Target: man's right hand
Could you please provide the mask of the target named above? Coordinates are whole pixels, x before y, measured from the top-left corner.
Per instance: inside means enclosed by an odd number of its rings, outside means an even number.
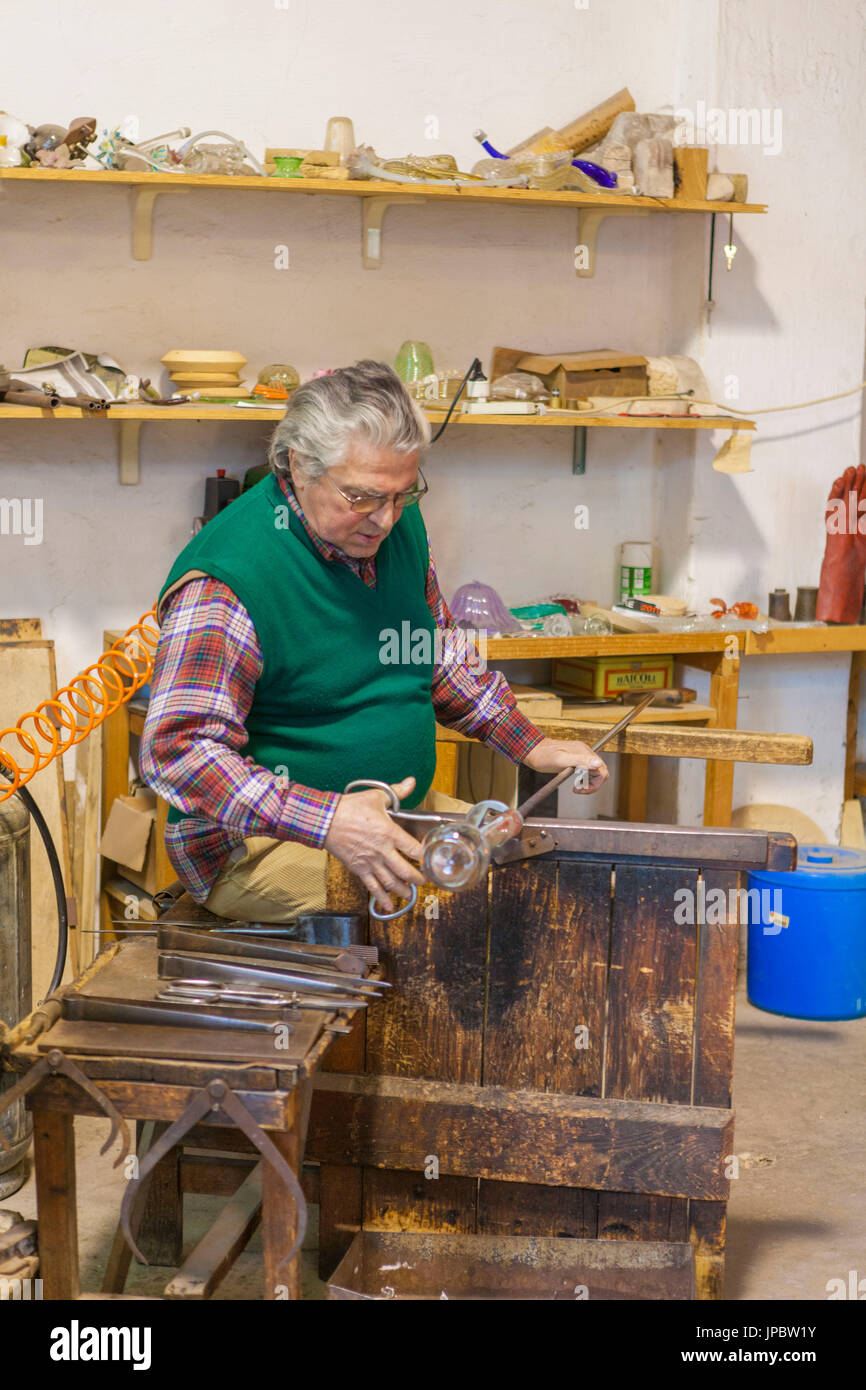
[[[386,813],[387,800],[383,792],[371,789],[341,795],[323,846],[359,877],[386,913],[394,910],[391,892],[402,898],[410,897],[410,885],[422,885],[424,878],[409,860],[420,861],[422,854],[421,844]],[[392,787],[400,800],[411,794],[416,780],[410,776]]]

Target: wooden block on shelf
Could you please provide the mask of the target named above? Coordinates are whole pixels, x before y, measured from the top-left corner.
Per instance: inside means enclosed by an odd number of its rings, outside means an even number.
[[[734,186],[733,201],[739,203],[744,203],[748,201],[748,175],[744,174],[729,174]]]
[[[675,147],[674,154],[676,177],[676,184],[674,196],[675,201],[692,200],[704,201],[706,197],[708,149],[703,147]]]
[[[540,717],[554,718],[562,716],[563,698],[554,691],[538,687],[511,684],[510,687],[517,700],[519,709],[527,718],[532,719]]]

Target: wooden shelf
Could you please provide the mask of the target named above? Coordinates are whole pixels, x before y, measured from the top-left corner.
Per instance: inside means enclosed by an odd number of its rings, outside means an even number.
[[[726,648],[726,638],[732,634],[710,632],[691,634],[608,634],[565,637],[560,638],[543,636],[533,637],[491,638],[487,640],[486,653],[488,660],[502,661],[508,659],[521,660],[603,655],[666,655],[691,652],[700,653],[723,652]],[[740,640],[745,634],[733,634]]]
[[[245,408],[194,403],[189,405],[167,406],[146,405],[114,406],[109,411],[94,413],[70,406],[60,406],[56,409],[0,404],[0,419],[86,419],[92,421],[108,420],[113,423],[125,421],[157,421],[163,423],[205,421],[259,422],[269,421],[275,424],[282,418],[279,411],[265,408],[251,407]],[[754,422],[727,417],[597,416],[568,411],[553,411],[540,416],[502,415],[462,415],[455,411],[448,428],[467,425],[475,427],[491,425],[524,428],[573,427],[613,427],[655,429],[755,429]],[[447,412],[429,410],[424,413],[433,425],[441,424]]]
[[[794,630],[772,629],[765,633],[742,630],[731,632],[632,634],[625,633],[564,637],[489,638],[486,649],[487,658],[494,661],[556,658],[595,655],[678,655],[723,652],[733,636],[743,656],[866,651],[866,625],[804,628]]]
[[[133,171],[43,169],[30,167],[0,170],[0,178],[12,181],[142,187],[154,189],[173,188],[264,191],[287,195],[309,193],[366,198],[392,194],[420,200],[545,206],[633,208],[646,211],[753,214],[766,214],[766,205],[758,204],[644,197],[606,192],[591,194],[571,190],[551,191],[517,188],[453,187],[434,182],[421,185],[412,183],[399,184],[390,180],[365,180],[295,179],[271,176],[235,176]]]
[[[248,176],[202,175],[183,173],[43,169],[32,168],[0,169],[0,179],[33,183],[106,186],[133,189],[132,246],[134,259],[145,260],[152,256],[154,202],[161,194],[222,190],[274,193],[284,195],[327,195],[361,200],[361,256],[364,269],[377,269],[381,264],[384,216],[391,205],[415,202],[567,208],[577,211],[577,244],[573,257],[576,276],[589,278],[595,273],[597,232],[605,217],[628,216],[639,217],[654,213],[764,214],[766,205],[700,200],[655,198],[605,192],[591,194],[571,190],[551,191],[516,188],[491,188],[468,185],[450,186],[436,182],[420,184],[375,180],[345,180]]]
[[[866,625],[840,625],[839,626],[806,628],[778,628],[762,633],[747,631],[744,655],[788,654],[830,652],[850,652],[866,650]]]

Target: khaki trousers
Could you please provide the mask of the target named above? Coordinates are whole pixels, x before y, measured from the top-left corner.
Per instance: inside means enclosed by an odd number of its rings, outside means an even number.
[[[305,912],[323,911],[326,905],[325,882],[327,851],[292,842],[260,836],[247,838],[234,852],[218,876],[204,905],[211,912],[227,919],[254,922],[278,922]],[[469,804],[442,793],[429,791],[417,809],[438,812],[469,810]]]

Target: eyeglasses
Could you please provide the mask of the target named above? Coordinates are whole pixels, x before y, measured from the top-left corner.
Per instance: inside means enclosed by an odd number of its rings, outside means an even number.
[[[419,468],[419,478],[422,485],[393,495],[347,493],[334,482],[327,470],[324,475],[331,484],[340,494],[354,512],[369,515],[378,510],[387,502],[392,501],[395,508],[401,508],[417,504],[430,489]]]

